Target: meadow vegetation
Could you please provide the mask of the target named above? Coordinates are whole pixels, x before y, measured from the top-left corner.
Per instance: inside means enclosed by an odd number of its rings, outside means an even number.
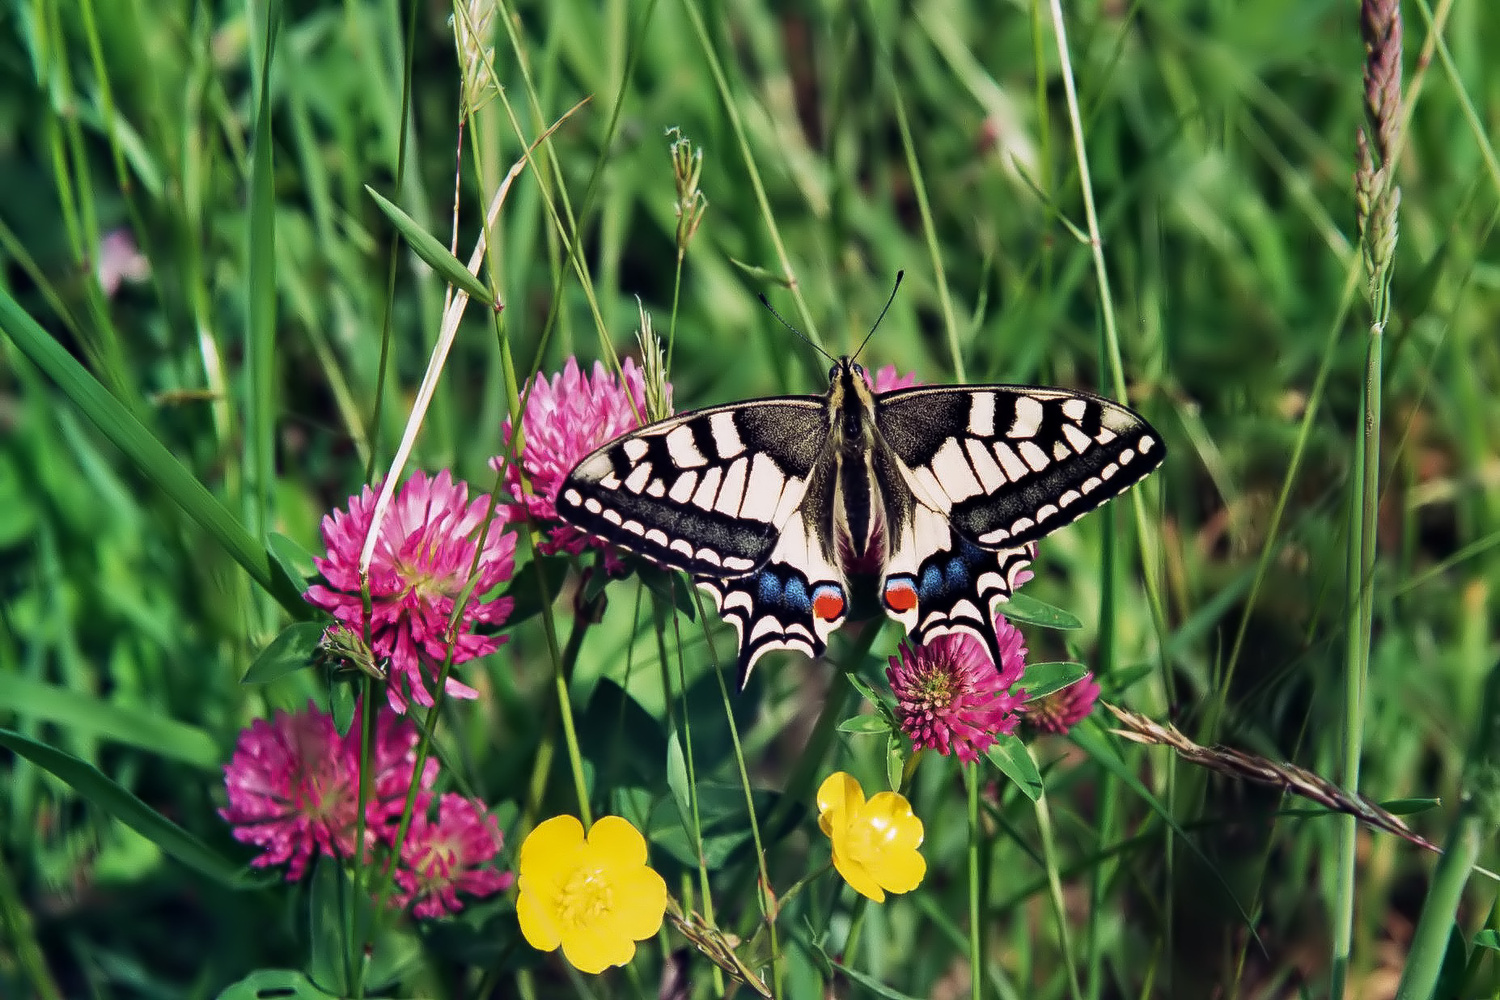
[[[41,0],[5,8],[0,165],[0,997],[64,998],[885,996],[946,998],[1483,997],[1500,991],[1493,837],[1499,823],[1500,353],[1497,248],[1500,11],[1485,0],[1014,3],[710,4],[695,0],[196,4]],[[860,360],[886,377],[1067,386],[1126,400],[1165,436],[1166,464],[1132,493],[1046,539],[1010,617],[1021,633],[996,671],[1095,710],[1085,718],[1006,712],[977,754],[912,749],[886,674],[903,636],[881,618],[843,628],[822,660],[774,653],[734,692],[732,632],[683,579],[594,548],[557,524],[544,497],[604,422],[761,396],[824,391],[828,364],[756,300],[835,356],[862,342],[901,270],[906,279]],[[365,628],[359,550],[390,472],[407,549],[376,552],[367,603],[397,617]],[[882,855],[859,839],[883,823],[899,843]],[[566,881],[581,857],[595,867],[589,895]]]

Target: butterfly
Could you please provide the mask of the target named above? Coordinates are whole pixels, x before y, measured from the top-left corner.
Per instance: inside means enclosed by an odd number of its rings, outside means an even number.
[[[687,572],[738,632],[738,679],[743,689],[757,660],[771,650],[795,649],[817,658],[852,607],[851,578],[875,577],[880,605],[918,643],[948,632],[967,632],[983,641],[1000,663],[991,609],[1011,595],[1041,538],[1123,492],[1159,466],[1166,455],[1159,433],[1125,405],[1085,392],[1019,385],[933,386],[874,393],[861,366],[847,355],[833,363],[827,394],[769,397],[685,412],[629,432],[582,458],[560,486],[555,507],[564,521],[663,566]]]

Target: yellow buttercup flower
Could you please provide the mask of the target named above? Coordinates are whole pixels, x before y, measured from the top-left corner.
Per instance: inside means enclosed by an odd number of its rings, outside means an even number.
[[[886,892],[905,893],[919,885],[927,871],[925,861],[917,849],[924,837],[923,825],[904,796],[895,792],[880,792],[867,800],[858,781],[846,772],[836,772],[823,781],[817,795],[820,828],[832,840],[833,863],[840,874],[853,889],[876,902],[884,902]]]
[[[521,845],[518,864],[520,893],[517,905],[520,928],[528,943],[542,952],[562,947],[565,958],[584,973],[599,973],[610,966],[626,965],[634,957],[636,942],[653,936],[662,925],[667,899],[666,884],[660,875],[648,866],[645,838],[627,821],[614,815],[597,820],[586,836],[579,820],[567,814],[551,818],[535,828]]]

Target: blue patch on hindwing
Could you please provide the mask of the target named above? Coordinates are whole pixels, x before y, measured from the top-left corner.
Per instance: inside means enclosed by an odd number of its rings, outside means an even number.
[[[789,608],[800,613],[811,612],[812,601],[806,577],[798,571],[788,566],[776,567],[767,565],[756,575],[757,613],[770,609]]]
[[[930,602],[949,603],[968,593],[976,578],[975,570],[987,560],[994,560],[994,554],[977,546],[954,532],[958,548],[957,552],[944,552],[935,554],[923,562],[918,575],[918,595],[921,606],[928,606]]]

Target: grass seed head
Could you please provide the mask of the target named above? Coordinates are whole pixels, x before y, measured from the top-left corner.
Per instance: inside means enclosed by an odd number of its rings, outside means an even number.
[[[676,241],[679,254],[685,253],[703,218],[708,204],[706,197],[699,188],[703,157],[702,149],[693,149],[692,141],[675,126],[665,132],[671,139],[669,147],[673,167],[676,198],[674,209],[677,219]]]

